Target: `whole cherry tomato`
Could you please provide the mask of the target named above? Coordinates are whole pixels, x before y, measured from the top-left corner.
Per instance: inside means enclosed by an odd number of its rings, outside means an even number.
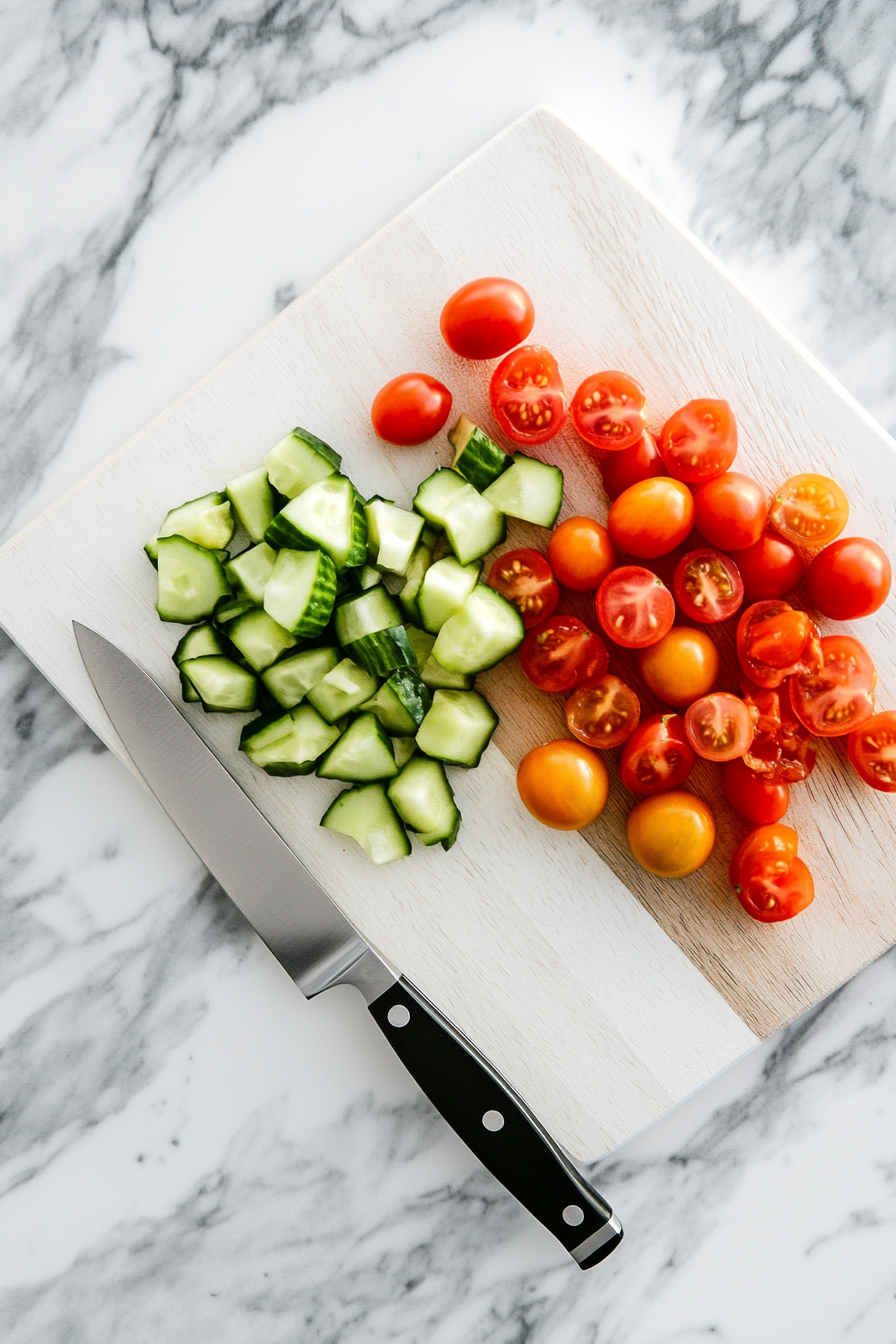
[[[628,648],[642,648],[659,641],[671,629],[675,614],[674,600],[668,589],[650,570],[637,566],[624,566],[613,570],[603,581],[596,595],[596,614],[602,629],[614,642]]]
[[[543,824],[558,830],[578,830],[592,823],[603,811],[609,791],[609,781],[605,764],[596,752],[576,741],[561,739],[535,748],[524,757],[518,769],[517,782],[520,797],[529,812]]]
[[[782,597],[796,587],[802,576],[802,562],[799,550],[790,542],[773,532],[767,531],[752,545],[737,551],[737,563],[743,582],[745,599],[748,603]]]
[[[694,517],[694,500],[687,486],[668,477],[653,477],[628,487],[612,504],[608,516],[608,530],[615,545],[624,552],[639,559],[651,559],[665,554],[681,543],[691,530]]]
[[[709,692],[717,679],[719,671],[719,656],[716,646],[705,631],[683,626],[674,626],[660,641],[639,651],[637,657],[639,670],[648,688],[663,702],[679,707],[685,707]]]
[[[761,487],[749,477],[735,472],[728,472],[700,485],[695,492],[695,527],[709,544],[727,552],[738,551],[754,544],[762,534],[767,520],[767,507],[765,495]]]
[[[852,620],[871,614],[880,608],[889,594],[892,578],[891,564],[885,552],[875,542],[861,538],[841,538],[824,548],[810,564],[806,577],[808,590],[813,606],[824,615],[835,620]]]
[[[889,793],[896,792],[896,711],[885,711],[872,716],[859,728],[848,737],[847,744],[849,759],[862,780],[878,791]]]
[[[819,670],[792,676],[789,683],[790,699],[794,712],[807,729],[821,737],[842,736],[858,728],[871,717],[877,676],[872,659],[862,644],[848,635],[825,636],[821,640],[822,665]]]
[[[582,382],[574,394],[570,407],[570,414],[577,433],[590,447],[610,451],[623,450],[637,443],[644,433],[646,398],[640,386],[626,374],[615,371],[606,371],[591,375]]]
[[[526,548],[509,552],[498,558],[492,566],[488,578],[488,585],[500,593],[517,608],[528,631],[553,614],[559,601],[560,590],[547,559],[538,551]]]
[[[815,765],[816,753],[811,733],[797,718],[793,711],[789,695],[790,683],[786,682],[778,688],[762,687],[743,675],[739,678],[742,695],[754,721],[754,737],[743,758],[744,764],[755,772],[775,781],[797,783],[808,777]]]
[[[741,607],[744,589],[738,566],[732,558],[710,548],[689,552],[678,562],[673,581],[674,596],[684,616],[705,624],[717,623],[729,618]]]
[[[452,399],[451,393],[441,382],[424,373],[407,373],[394,378],[381,388],[374,399],[371,409],[371,420],[377,436],[389,443],[401,446],[415,446],[432,438],[443,428],[451,411]]]
[[[544,346],[520,346],[511,351],[495,369],[490,382],[490,400],[493,413],[503,433],[515,443],[526,445],[539,444],[552,438],[562,429],[567,415],[564,385],[555,358]]]
[[[670,476],[685,482],[697,484],[717,477],[728,471],[737,453],[737,425],[730,406],[725,400],[697,399],[689,402],[674,413],[663,426],[659,436],[659,448]]]
[[[607,530],[593,519],[577,516],[565,521],[555,528],[549,546],[549,559],[555,575],[561,584],[574,591],[589,591],[596,590],[615,564],[615,552]]]
[[[575,688],[566,703],[566,715],[568,727],[574,736],[590,747],[604,749],[617,746],[627,739],[637,728],[640,716],[640,703],[634,691],[619,678],[609,673],[598,679],[591,679]]]
[[[748,834],[735,851],[730,866],[729,874],[732,887],[746,913],[760,922],[777,922],[792,918],[806,908],[814,899],[814,886],[811,874],[803,861],[797,857],[798,837],[795,829],[779,824],[762,825]]]
[[[737,636],[737,652],[742,669],[751,680],[764,687],[778,687],[785,678],[798,673],[819,671],[822,664],[820,637],[816,627],[806,612],[796,610],[783,600],[753,603],[744,611],[738,623]]]
[[[840,486],[830,478],[815,473],[802,473],[789,479],[775,492],[769,513],[769,521],[778,532],[798,546],[820,548],[839,536],[845,526],[849,511],[847,498]]]
[[[772,779],[749,768],[742,759],[733,759],[724,765],[722,775],[723,790],[730,803],[741,816],[757,825],[779,822],[786,812],[789,804],[789,785],[785,782]]]
[[[630,486],[654,476],[666,475],[665,464],[649,431],[645,430],[640,439],[630,447],[608,454],[602,462],[600,468],[604,489],[612,501]]]
[[[627,836],[630,849],[637,862],[648,871],[663,878],[679,878],[689,875],[703,865],[711,854],[715,839],[715,825],[712,811],[703,800],[684,790],[671,790],[644,799],[633,808],[627,823]]]
[[[465,284],[450,297],[442,310],[440,324],[443,337],[453,352],[468,359],[481,360],[499,357],[526,338],[532,329],[535,315],[532,301],[526,290],[514,281],[499,277],[484,277]]]
[[[603,639],[575,616],[555,615],[527,632],[519,651],[520,660],[523,672],[536,687],[547,692],[566,693],[580,682],[590,678],[598,678],[606,672],[609,662],[609,656]]]
[[[695,762],[694,752],[686,738],[683,717],[677,714],[655,714],[641,722],[623,748],[620,765],[620,776],[624,786],[638,796],[650,796],[681,785],[691,772]]]
[[[743,700],[729,692],[716,692],[705,696],[690,705],[685,715],[685,729],[689,742],[697,754],[706,759],[716,761],[727,761],[743,756],[750,746],[754,731],[753,720],[749,709]]]

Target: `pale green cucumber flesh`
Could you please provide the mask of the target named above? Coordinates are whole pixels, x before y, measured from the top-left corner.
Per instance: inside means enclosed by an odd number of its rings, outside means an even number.
[[[288,776],[312,773],[319,758],[339,738],[340,730],[337,726],[328,724],[310,705],[302,704],[286,714],[251,723],[242,731],[240,747],[254,764],[274,776]]]
[[[453,792],[447,778],[443,764],[430,758],[417,755],[411,758],[388,787],[388,795],[402,820],[412,830],[421,834],[425,844],[435,844],[456,834],[458,814]]]
[[[341,458],[330,446],[305,429],[297,428],[281,439],[265,457],[265,465],[270,481],[279,492],[291,499],[320,480],[339,472],[341,465]]]
[[[285,549],[280,552],[264,590],[264,608],[272,618],[298,638],[313,639],[327,624],[334,606],[336,587],[336,570],[328,554],[320,550],[299,550]]]
[[[335,611],[335,625],[337,637],[340,643],[345,646],[364,636],[401,624],[402,618],[400,609],[394,599],[383,586],[379,585],[341,602]]]
[[[340,662],[340,652],[335,647],[328,646],[319,648],[308,649],[281,660],[266,669],[262,675],[262,681],[266,689],[283,708],[292,708],[300,703],[311,689]]]
[[[437,636],[432,652],[437,661],[450,672],[475,674],[493,666],[519,647],[525,635],[524,625],[517,609],[500,594],[486,585],[478,583],[463,608],[445,623]]]
[[[181,675],[187,677],[197,692],[205,708],[215,712],[247,712],[256,708],[258,684],[254,675],[231,659],[216,654],[186,660],[180,664]]]
[[[263,601],[264,589],[272,573],[278,553],[266,543],[262,542],[245,550],[225,565],[225,573],[237,593],[250,599],[257,605],[261,605]]]
[[[375,497],[367,503],[366,514],[368,533],[368,555],[372,564],[385,571],[401,575],[406,573],[418,543],[425,521],[419,514],[402,509],[391,502]]]
[[[274,494],[265,468],[261,466],[229,482],[224,489],[241,524],[254,543],[261,543],[265,531],[275,513]]]
[[[317,772],[319,777],[360,783],[393,778],[397,773],[392,745],[375,715],[363,712],[355,719],[338,740],[325,754],[318,765]]]
[[[213,492],[197,499],[189,501],[168,512],[162,525],[144,549],[154,564],[158,558],[158,543],[160,539],[176,535],[208,550],[225,549],[233,536],[234,526],[230,503],[225,494],[220,492]]]
[[[372,697],[365,701],[359,708],[375,714],[386,732],[394,736],[414,736],[431,704],[431,695],[416,672],[410,668],[399,668],[394,671]]]
[[[254,608],[229,624],[228,637],[257,674],[262,672],[287,650],[295,645],[295,637],[278,623],[265,611],[259,608]]]
[[[327,553],[339,571],[348,566],[360,566],[366,562],[367,523],[363,503],[348,478],[340,475],[334,475],[316,482],[287,504],[274,518],[264,534],[267,543],[276,548],[312,549],[318,548]]]
[[[348,657],[338,663],[319,680],[307,693],[307,700],[328,722],[332,723],[359,707],[374,694],[378,685],[378,679]]]
[[[504,514],[546,527],[553,527],[563,501],[563,473],[559,468],[517,452],[513,457],[512,465],[484,492],[483,497]]]
[[[160,539],[158,545],[158,589],[157,612],[162,620],[192,624],[212,615],[220,604],[232,594],[219,559],[211,551],[178,535]]]
[[[411,854],[411,846],[403,826],[381,783],[343,790],[321,819],[320,825],[356,841],[375,863],[380,864],[393,861]]]
[[[438,690],[433,694],[433,705],[424,719],[416,738],[418,747],[427,755],[439,760],[468,767],[476,767],[498,723],[498,718],[486,698],[476,691]]]
[[[425,574],[417,596],[417,605],[422,626],[430,633],[437,634],[447,620],[461,610],[477,583],[481,566],[477,563],[462,566],[453,556],[447,556],[430,566]]]

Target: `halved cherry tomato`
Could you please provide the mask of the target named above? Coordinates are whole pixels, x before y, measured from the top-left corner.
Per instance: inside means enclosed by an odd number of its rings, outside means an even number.
[[[793,676],[789,683],[791,704],[797,717],[812,732],[822,737],[842,736],[853,731],[871,717],[877,676],[873,661],[862,643],[848,636],[836,635],[821,638],[822,667],[816,671]]]
[[[440,324],[443,337],[453,352],[468,359],[481,360],[499,357],[526,338],[533,327],[535,314],[532,301],[526,290],[514,281],[499,277],[484,277],[465,284],[450,297],[442,310]]]
[[[872,716],[858,729],[849,736],[847,743],[849,759],[862,780],[876,790],[888,793],[896,793],[896,711],[885,711]]]
[[[744,588],[738,566],[733,559],[714,549],[708,548],[689,552],[678,562],[673,582],[673,591],[680,610],[688,618],[707,624],[723,621],[733,615],[741,606]]]
[[[762,825],[748,834],[734,852],[729,871],[731,885],[745,911],[753,918],[761,922],[778,922],[794,917],[808,906],[814,898],[814,886],[811,874],[803,861],[797,857],[798,839],[797,832],[790,827],[778,824]]]
[[[695,761],[694,752],[686,738],[683,716],[676,714],[655,714],[641,722],[623,748],[620,765],[620,776],[624,786],[638,796],[650,796],[681,785],[692,771]]]
[[[549,546],[549,559],[555,575],[561,584],[574,591],[594,591],[615,565],[615,552],[607,530],[594,520],[586,517],[576,516],[561,523],[554,531]]]
[[[581,438],[591,447],[610,451],[627,449],[636,443],[644,433],[646,398],[639,384],[625,374],[615,371],[606,371],[591,375],[582,382],[574,394],[570,407],[570,412],[574,427]]]
[[[659,436],[659,448],[670,476],[688,483],[701,483],[727,472],[737,453],[737,425],[730,405],[724,400],[696,399],[677,410],[664,424]]]
[[[749,709],[743,700],[729,692],[716,692],[705,696],[690,705],[685,715],[685,730],[690,743],[697,754],[708,760],[727,761],[743,756],[750,746],[754,730],[753,720]]]
[[[627,823],[627,837],[632,854],[641,866],[657,876],[671,879],[687,876],[703,865],[711,854],[715,839],[715,824],[712,811],[703,800],[684,790],[671,790],[644,799],[633,808]]]
[[[609,781],[605,764],[596,752],[576,741],[560,739],[535,748],[524,757],[518,769],[517,782],[520,797],[529,812],[543,824],[558,830],[578,830],[592,823],[602,813],[609,791]]]
[[[782,597],[796,587],[802,576],[802,562],[799,551],[792,543],[772,532],[765,532],[754,544],[736,552],[737,563],[743,582],[745,599],[748,603]]]
[[[828,477],[813,473],[801,473],[787,480],[774,494],[769,513],[769,522],[782,535],[798,546],[820,548],[839,536],[845,526],[849,512],[849,505],[845,494],[839,485]]]
[[[566,703],[566,715],[568,727],[575,737],[590,747],[604,749],[614,747],[626,740],[637,728],[640,717],[640,702],[632,688],[611,673],[597,679],[591,679],[575,688]]]
[[[694,515],[694,500],[687,486],[668,477],[653,477],[628,487],[611,505],[607,525],[612,540],[619,549],[638,559],[651,559],[665,554],[681,543],[692,529]]]
[[[488,585],[500,593],[518,609],[527,631],[552,615],[559,601],[560,590],[547,559],[540,552],[525,548],[505,553],[495,561],[488,576]]]
[[[734,759],[724,764],[722,776],[723,790],[730,803],[741,816],[757,825],[778,822],[786,812],[789,804],[789,785],[783,781],[779,781],[757,773],[746,765],[743,759]]]
[[[602,638],[576,617],[567,615],[555,615],[527,632],[519,651],[520,660],[523,672],[536,687],[546,692],[565,693],[582,681],[602,676],[609,665],[609,656]]]
[[[613,570],[603,581],[596,595],[596,614],[602,629],[616,643],[629,648],[642,648],[657,642],[671,629],[675,614],[675,605],[672,595],[662,582],[650,570],[637,566],[624,566]]]
[[[765,527],[768,512],[765,494],[757,482],[740,473],[728,472],[700,485],[695,492],[695,527],[709,544],[727,552],[735,552],[752,545],[759,539]]]
[[[892,580],[892,569],[886,553],[873,541],[858,537],[838,539],[815,556],[807,572],[807,586],[813,606],[824,615],[835,620],[852,620],[871,614],[880,608],[888,596]]]
[[[811,732],[796,718],[790,700],[790,682],[786,682],[776,689],[762,687],[742,674],[739,681],[742,694],[754,720],[754,737],[743,759],[746,766],[769,779],[782,782],[795,783],[804,780],[813,770],[816,760],[816,752]]]
[[[442,429],[450,413],[453,398],[450,391],[439,381],[427,374],[418,372],[400,375],[389,382],[376,394],[371,409],[371,420],[375,431],[379,437],[389,443],[401,446],[415,446],[432,438]]]
[[[544,346],[520,346],[508,354],[495,369],[490,382],[490,400],[494,416],[505,435],[516,443],[526,445],[539,444],[552,438],[562,429],[567,415],[564,385],[555,358]]]
[[[737,628],[737,652],[742,669],[751,680],[764,687],[777,687],[790,675],[819,671],[822,664],[819,632],[808,614],[794,609],[785,601],[780,599],[754,603],[743,612]]]
[[[601,463],[600,468],[604,489],[612,501],[630,486],[651,477],[665,475],[667,470],[650,432],[645,430],[640,439],[630,447],[608,454]]]
[[[675,625],[660,641],[639,651],[637,657],[639,670],[647,686],[660,700],[677,707],[684,707],[708,693],[717,679],[719,670],[719,656],[716,646],[704,630]]]

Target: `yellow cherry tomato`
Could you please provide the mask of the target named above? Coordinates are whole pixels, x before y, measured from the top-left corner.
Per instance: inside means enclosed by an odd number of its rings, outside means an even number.
[[[635,806],[628,818],[627,832],[630,849],[637,862],[649,872],[664,878],[678,878],[686,876],[700,868],[711,855],[715,839],[715,825],[712,811],[705,802],[687,791],[673,790],[646,798]]]
[[[656,644],[639,651],[638,657],[639,670],[649,689],[664,702],[677,707],[689,705],[709,692],[718,677],[719,667],[719,654],[710,636],[703,630],[676,625]]]
[[[558,830],[578,830],[594,821],[604,808],[609,792],[608,772],[598,752],[572,739],[560,739],[535,748],[524,757],[519,767],[517,779],[519,794],[526,808],[541,823]]]

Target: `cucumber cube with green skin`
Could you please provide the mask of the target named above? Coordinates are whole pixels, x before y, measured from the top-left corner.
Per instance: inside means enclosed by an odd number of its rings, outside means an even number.
[[[148,541],[144,549],[154,564],[158,561],[158,543],[160,539],[176,535],[208,550],[225,549],[233,536],[234,526],[230,503],[225,494],[220,492],[214,492],[185,503],[169,511],[155,536]]]
[[[432,651],[435,641],[434,636],[412,625],[407,625],[405,629],[417,659],[417,670],[423,683],[431,690],[440,689],[454,689],[469,690],[474,687],[474,675],[453,673],[442,667],[432,655]]]
[[[413,648],[417,662],[418,672],[429,656],[436,638],[413,624],[406,624],[405,628],[407,637]]]
[[[332,475],[311,485],[298,496],[290,501],[274,518],[265,533],[265,541],[275,548],[320,549],[329,555],[338,570],[363,565],[367,558],[367,522],[363,501],[348,478],[340,475]]]
[[[461,609],[474,589],[479,578],[481,566],[478,562],[463,566],[453,556],[447,556],[430,566],[424,576],[417,598],[417,603],[422,625],[430,633],[437,634],[447,620]]]
[[[247,597],[260,606],[263,602],[264,589],[276,562],[277,552],[265,543],[261,543],[247,549],[225,565],[225,573],[236,591],[242,596]]]
[[[410,855],[411,847],[406,832],[382,784],[377,783],[348,789],[341,792],[320,821],[321,826],[354,840],[376,864],[383,864]]]
[[[399,594],[399,600],[406,620],[418,624],[420,620],[419,608],[417,599],[424,575],[432,563],[435,546],[438,539],[438,533],[434,527],[428,524],[422,530],[420,540],[407,569],[406,582]]]
[[[425,524],[421,515],[400,508],[390,501],[375,497],[366,504],[366,515],[368,531],[368,553],[372,563],[380,569],[396,574],[405,575]]]
[[[410,759],[388,786],[388,795],[402,820],[427,845],[448,841],[452,844],[456,836],[460,818],[452,790],[441,762],[418,755]]]
[[[318,777],[353,782],[365,782],[393,778],[398,772],[391,743],[374,714],[360,714],[321,759],[317,769]]]
[[[504,514],[546,527],[553,527],[563,501],[563,472],[558,468],[521,453],[514,453],[511,467],[484,491],[483,497]]]
[[[327,625],[334,606],[336,587],[336,569],[328,554],[320,550],[299,550],[285,549],[280,551],[264,590],[264,608],[272,618],[297,638],[312,639]]]
[[[286,714],[248,724],[241,735],[240,747],[254,764],[274,776],[289,776],[310,774],[323,753],[339,739],[340,729],[334,725],[327,724],[311,705],[301,704]]]
[[[232,595],[220,559],[209,550],[178,535],[158,539],[158,587],[157,612],[162,620],[192,625],[212,615],[218,606]]]
[[[498,723],[498,717],[485,697],[476,691],[438,690],[434,693],[432,706],[423,721],[416,737],[418,747],[426,755],[445,762],[472,768],[478,765],[482,755]]]
[[[218,623],[227,624],[255,607],[251,599],[244,597],[232,599],[222,604],[215,612],[215,618]]]
[[[461,415],[457,423],[447,436],[455,451],[453,468],[459,472],[481,493],[512,464],[508,454],[465,415]]]
[[[247,712],[256,709],[258,684],[254,675],[231,659],[222,656],[210,655],[186,660],[180,664],[181,673],[188,679],[198,693],[204,708],[210,712]]]
[[[354,641],[348,646],[348,650],[358,663],[376,676],[385,677],[394,669],[404,667],[413,668],[416,664],[416,656],[402,624],[365,635]]]
[[[261,466],[229,482],[224,489],[240,522],[254,543],[261,542],[265,531],[275,512],[274,494],[265,468]]]
[[[296,639],[265,611],[259,608],[254,608],[229,624],[228,637],[256,673],[262,672],[287,650],[295,645]]]
[[[445,622],[436,639],[432,652],[437,661],[450,672],[475,674],[493,666],[519,647],[525,635],[524,624],[516,607],[487,585],[477,584],[461,610]]]
[[[217,655],[227,656],[228,650],[227,643],[218,631],[210,624],[204,623],[194,627],[185,634],[178,643],[172,656],[174,664],[179,667],[186,659]]]
[[[319,680],[307,693],[307,700],[328,722],[333,723],[346,714],[356,709],[377,690],[378,679],[348,657],[338,663]]]
[[[447,513],[454,500],[465,491],[468,484],[459,473],[450,468],[439,468],[421,483],[414,498],[413,506],[427,521],[440,529],[444,529]]]
[[[298,428],[280,440],[265,458],[265,467],[271,483],[282,494],[291,500],[311,485],[331,475],[338,473],[341,465],[341,457],[327,444],[308,431]]]
[[[376,715],[386,732],[393,736],[414,736],[431,704],[431,694],[415,671],[410,668],[399,668],[394,671],[373,696],[359,707]]]
[[[340,651],[332,646],[304,650],[274,663],[262,673],[262,684],[279,705],[287,709],[295,707],[318,682],[337,665],[341,658]]]
[[[344,600],[337,608],[335,614],[335,625],[337,638],[343,647],[364,636],[401,624],[401,611],[394,599],[381,584]]]
[[[414,499],[414,508],[432,523],[444,529],[454,554],[463,566],[478,559],[506,537],[506,527],[503,514],[456,471],[449,468],[440,468],[421,484]]]

